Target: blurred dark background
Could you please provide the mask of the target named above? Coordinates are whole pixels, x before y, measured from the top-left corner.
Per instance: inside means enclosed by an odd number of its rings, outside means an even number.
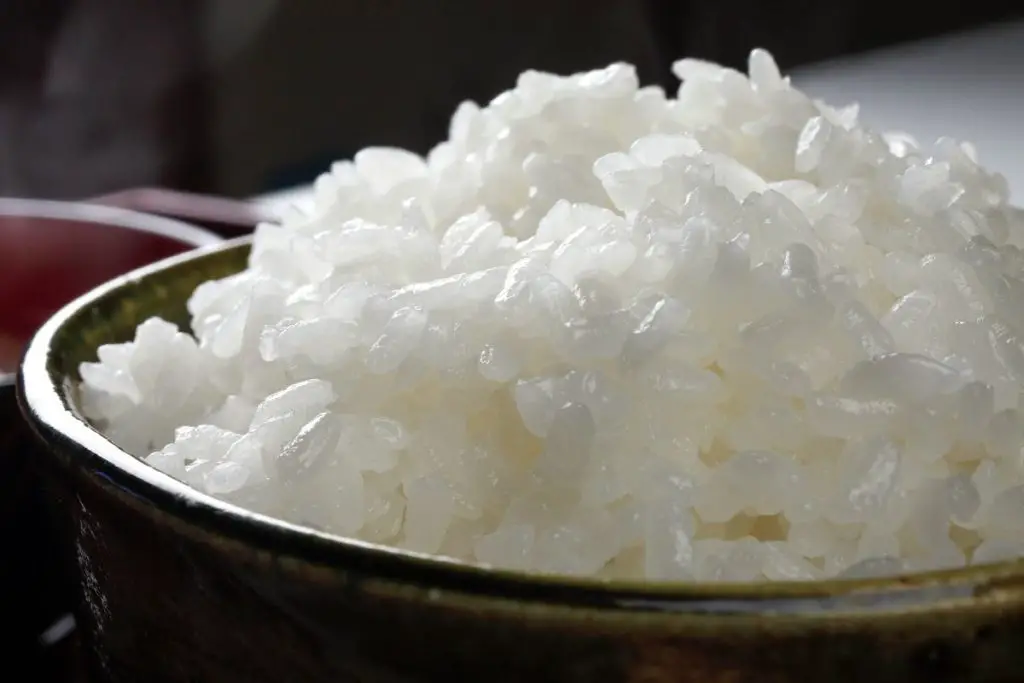
[[[484,101],[512,84],[517,73],[528,67],[569,73],[623,59],[635,63],[646,82],[673,85],[668,68],[673,59],[686,54],[741,67],[751,46],[768,47],[785,69],[1020,15],[1020,0],[954,0],[940,4],[909,0],[518,0],[514,2],[437,0],[0,0],[0,195],[64,198],[92,196],[134,186],[158,186],[243,197],[309,181],[329,162],[369,144],[397,145],[424,151],[445,135],[449,113],[462,98]]]

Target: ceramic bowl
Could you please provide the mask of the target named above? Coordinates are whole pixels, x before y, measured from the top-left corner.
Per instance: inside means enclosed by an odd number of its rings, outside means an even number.
[[[22,419],[16,403],[14,375],[23,347],[34,332],[54,311],[95,286],[138,267],[197,247],[221,242],[214,234],[178,222],[123,210],[88,205],[0,198],[0,529],[4,545],[0,551],[0,620],[4,635],[0,642],[0,681],[8,668],[22,670],[26,678],[37,681],[59,680],[61,662],[53,650],[74,625],[69,615],[74,602],[74,578],[67,570],[74,547],[62,542],[49,517],[36,465],[40,448]]]
[[[85,599],[81,616],[95,673],[117,683],[294,683],[472,681],[550,683],[575,682],[856,682],[875,683],[1017,681],[1024,675],[1024,566],[1012,564],[870,581],[733,585],[649,585],[549,578],[470,567],[350,541],[256,515],[194,491],[118,449],[84,421],[76,407],[77,364],[93,359],[99,344],[128,340],[137,324],[153,314],[186,325],[185,299],[199,282],[237,272],[245,266],[249,244],[238,241],[207,253],[174,258],[103,286],[63,309],[42,328],[27,350],[20,383],[22,408],[48,450],[53,478],[62,492],[65,527],[74,536]]]

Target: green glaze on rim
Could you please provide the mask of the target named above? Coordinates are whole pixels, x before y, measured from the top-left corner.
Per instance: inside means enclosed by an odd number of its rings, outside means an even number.
[[[129,340],[138,324],[156,314],[187,329],[186,299],[201,282],[233,275],[246,267],[252,238],[244,238],[165,260],[109,282],[65,306],[39,330],[27,349],[18,382],[22,410],[39,436],[47,442],[64,467],[85,471],[139,502],[142,510],[165,517],[179,532],[205,540],[242,545],[282,560],[330,571],[345,571],[380,583],[382,588],[461,603],[490,604],[549,615],[592,610],[613,611],[620,617],[678,621],[754,625],[768,620],[780,627],[824,619],[885,620],[937,612],[1024,609],[1024,562],[1013,562],[881,579],[729,584],[628,582],[543,576],[485,568],[335,536],[254,513],[198,491],[149,466],[114,445],[84,419],[73,403],[79,363],[95,360],[98,345]]]

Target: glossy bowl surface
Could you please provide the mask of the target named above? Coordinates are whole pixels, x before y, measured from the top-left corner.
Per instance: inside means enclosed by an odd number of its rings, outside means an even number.
[[[446,681],[795,681],[864,682],[1018,681],[1024,671],[1024,566],[1015,563],[870,581],[729,585],[652,585],[541,577],[471,567],[339,538],[257,515],[194,491],[118,449],[82,419],[74,404],[78,363],[94,359],[99,344],[129,340],[137,323],[154,314],[187,326],[186,299],[198,283],[237,272],[245,266],[249,242],[243,239],[205,253],[176,257],[100,287],[67,306],[43,326],[26,352],[20,386],[23,411],[51,452],[54,477],[64,494],[66,526],[75,538],[84,596],[82,614],[95,667],[110,681],[209,682]]]

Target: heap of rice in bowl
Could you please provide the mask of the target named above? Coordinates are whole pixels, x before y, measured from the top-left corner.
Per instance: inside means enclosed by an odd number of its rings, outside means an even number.
[[[86,414],[119,446],[201,491],[262,513],[340,535],[476,563],[532,572],[657,580],[750,581],[875,575],[988,562],[1024,554],[1024,349],[1024,220],[1010,207],[1005,179],[978,166],[973,147],[946,139],[924,148],[905,135],[881,135],[858,125],[857,108],[833,109],[795,90],[765,51],[753,52],[749,75],[692,59],[674,64],[682,84],[674,100],[657,87],[640,87],[633,67],[623,64],[566,78],[530,70],[485,108],[466,102],[453,114],[450,136],[425,158],[398,149],[368,148],[318,179],[315,209],[257,229],[248,270],[199,287],[188,302],[194,336],[156,318],[141,325],[133,343],[100,347],[98,363],[81,366]]]

